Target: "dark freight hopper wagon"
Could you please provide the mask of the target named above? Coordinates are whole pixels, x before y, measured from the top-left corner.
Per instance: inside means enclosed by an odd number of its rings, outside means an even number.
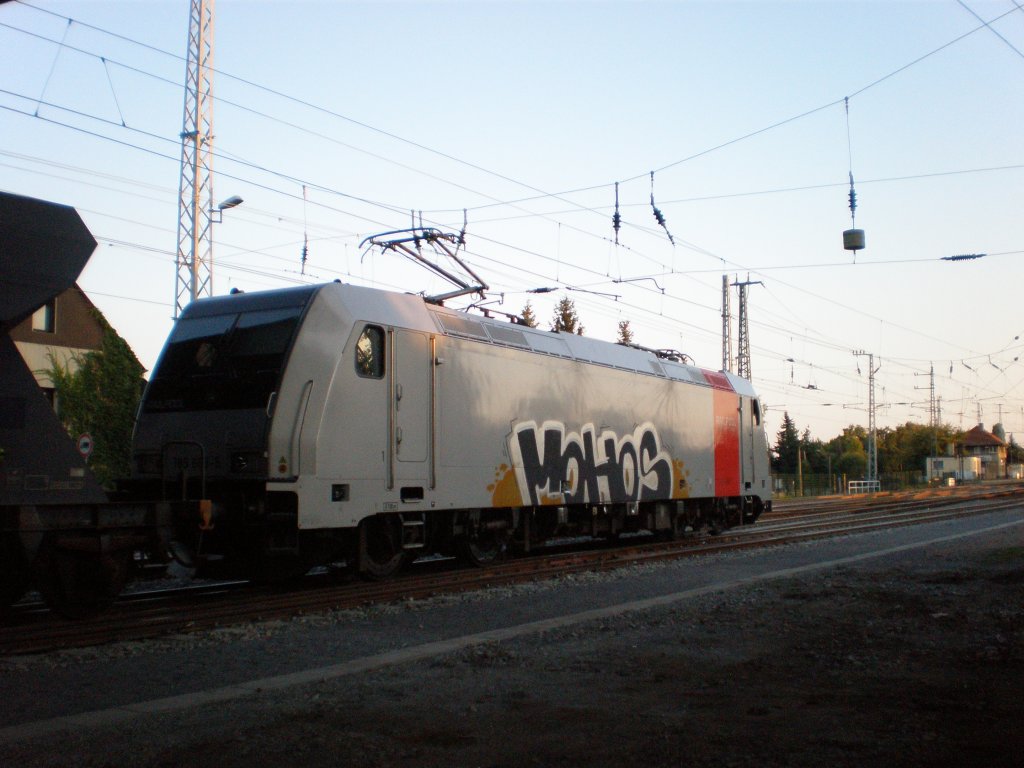
[[[39,588],[50,605],[69,616],[85,615],[111,602],[127,579],[134,552],[144,549],[159,553],[166,549],[160,542],[160,522],[170,519],[167,508],[157,504],[112,504],[87,467],[9,336],[9,330],[73,285],[96,245],[74,208],[0,192],[0,613],[33,585]]]

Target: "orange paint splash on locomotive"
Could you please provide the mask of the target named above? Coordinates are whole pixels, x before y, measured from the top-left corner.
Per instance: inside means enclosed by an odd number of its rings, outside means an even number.
[[[689,498],[690,492],[688,479],[689,471],[685,469],[683,460],[673,458],[672,463],[673,486],[672,493],[672,498],[677,499],[684,499]]]
[[[509,507],[520,506],[522,497],[519,489],[514,470],[506,464],[501,464],[495,472],[495,481],[486,487],[492,494],[492,506],[497,507]]]

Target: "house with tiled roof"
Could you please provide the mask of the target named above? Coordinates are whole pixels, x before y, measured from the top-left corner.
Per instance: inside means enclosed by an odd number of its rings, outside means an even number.
[[[995,435],[985,430],[983,424],[979,424],[966,433],[961,444],[963,456],[976,456],[981,459],[982,473],[982,478],[988,479],[1006,478],[1007,446],[1006,442]]]

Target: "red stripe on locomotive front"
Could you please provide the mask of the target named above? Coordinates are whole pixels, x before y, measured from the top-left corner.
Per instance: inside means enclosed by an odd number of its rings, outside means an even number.
[[[731,497],[740,495],[741,480],[740,459],[740,438],[739,399],[727,377],[721,373],[706,371],[702,371],[713,389],[714,437],[715,497]]]

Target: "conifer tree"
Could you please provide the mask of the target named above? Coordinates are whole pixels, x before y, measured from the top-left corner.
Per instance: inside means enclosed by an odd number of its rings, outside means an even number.
[[[634,335],[631,329],[629,320],[623,320],[618,322],[618,334],[617,343],[625,345],[631,344],[634,339]]]
[[[584,328],[578,316],[573,300],[567,297],[563,297],[559,302],[555,309],[551,325],[551,330],[577,334],[582,336],[584,333]]]
[[[800,438],[795,423],[786,411],[784,416],[782,425],[778,433],[775,448],[774,471],[784,474],[795,473],[797,468],[797,455],[800,445]]]
[[[529,327],[534,328],[538,327],[539,323],[533,310],[531,302],[527,301],[526,305],[522,308],[521,317],[523,323]]]

